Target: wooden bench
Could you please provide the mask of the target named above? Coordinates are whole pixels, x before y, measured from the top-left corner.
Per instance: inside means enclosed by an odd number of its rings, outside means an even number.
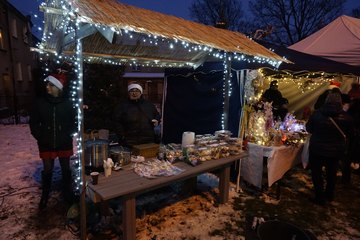
[[[185,170],[184,172],[178,175],[166,177],[160,177],[153,179],[149,179],[141,177],[129,169],[116,172],[114,170],[111,177],[99,176],[99,182],[97,185],[93,185],[89,182],[87,185],[87,193],[94,202],[104,201],[119,197],[122,197],[122,213],[123,235],[123,239],[128,240],[132,240],[136,239],[136,204],[135,199],[137,195],[157,189],[171,184],[175,182],[187,180],[195,177],[203,173],[209,172],[217,170],[219,174],[219,197],[220,203],[226,203],[229,198],[230,167],[232,163],[243,158],[247,157],[247,153],[242,153],[242,154],[228,157],[216,160],[212,160],[204,162],[199,165],[194,167],[183,162],[178,162],[173,165]]]

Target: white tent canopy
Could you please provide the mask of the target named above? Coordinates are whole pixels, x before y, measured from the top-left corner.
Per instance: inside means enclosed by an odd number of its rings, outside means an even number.
[[[360,19],[355,18],[343,15],[333,21],[323,28],[304,39],[288,47],[289,48],[297,51],[319,56],[350,65],[360,67]]]

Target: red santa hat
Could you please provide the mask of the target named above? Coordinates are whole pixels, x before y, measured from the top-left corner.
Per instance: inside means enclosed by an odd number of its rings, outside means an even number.
[[[341,84],[340,82],[335,80],[331,80],[330,82],[329,89],[338,88],[342,85]]]
[[[59,89],[62,90],[66,82],[66,76],[63,74],[51,74],[43,80],[50,82]]]

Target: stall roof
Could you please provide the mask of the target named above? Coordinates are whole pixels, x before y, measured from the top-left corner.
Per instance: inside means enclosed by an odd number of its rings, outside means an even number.
[[[187,64],[194,66],[215,57],[219,57],[224,52],[236,53],[239,58],[243,55],[262,62],[269,62],[275,65],[286,60],[242,34],[197,23],[180,18],[120,3],[115,0],[74,0],[66,1],[54,0],[49,4],[40,6],[44,11],[45,18],[44,37],[40,48],[45,51],[67,52],[72,53],[75,47],[75,31],[83,39],[83,54],[93,60],[108,58],[129,62],[133,61],[146,63]],[[73,25],[77,19],[79,27],[76,31]]]
[[[360,68],[340,62],[335,61],[330,59],[297,51],[286,47],[265,42],[259,42],[264,46],[274,50],[278,54],[285,57],[289,60],[295,64],[282,63],[278,70],[297,72],[325,72],[330,74],[334,74],[353,75],[360,76]]]
[[[304,39],[288,47],[288,48],[298,51],[322,57],[353,66],[360,67],[360,19],[344,15],[337,18],[333,21],[323,28]]]

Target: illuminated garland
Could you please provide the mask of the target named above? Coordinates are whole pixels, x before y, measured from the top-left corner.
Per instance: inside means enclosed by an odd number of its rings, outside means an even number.
[[[267,82],[270,82],[274,80],[280,80],[282,84],[295,84],[302,94],[309,91],[313,91],[321,86],[329,83],[337,74],[333,74],[324,72],[308,72],[304,71],[291,73],[291,72],[283,70],[281,71],[276,71],[275,73],[267,74],[266,71],[267,68],[262,68],[258,70],[262,78],[266,79]]]

